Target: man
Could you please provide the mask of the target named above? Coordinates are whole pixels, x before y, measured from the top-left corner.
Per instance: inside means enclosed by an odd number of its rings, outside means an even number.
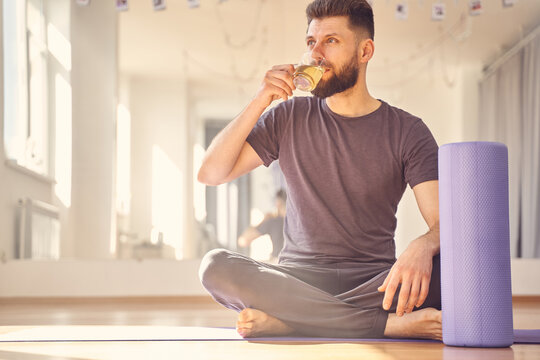
[[[242,233],[238,239],[239,246],[244,247],[248,247],[254,240],[263,235],[269,234],[272,244],[272,252],[269,259],[271,263],[275,263],[283,246],[284,242],[283,230],[284,224],[284,219],[286,212],[286,194],[285,190],[281,189],[275,193],[275,212],[267,213],[262,221],[256,227],[252,226],[249,227]]]
[[[285,243],[278,265],[266,265],[226,250],[214,250],[204,257],[199,274],[203,284],[217,301],[227,307],[239,311],[237,330],[244,337],[273,336],[289,334],[330,337],[408,337],[442,339],[440,304],[438,187],[437,176],[437,144],[422,120],[370,96],[366,83],[366,67],[374,52],[373,12],[365,0],[315,0],[306,10],[308,21],[306,44],[315,59],[326,59],[325,72],[312,97],[296,97],[288,100],[294,90],[292,65],[275,66],[267,72],[258,93],[242,112],[214,140],[208,149],[198,176],[199,181],[215,186],[236,178],[263,164],[267,166],[278,157],[288,185],[287,215],[285,221]],[[420,210],[430,230],[412,241],[396,262],[394,238],[397,205],[408,183],[413,190]],[[287,100],[263,114],[264,110],[276,99]]]

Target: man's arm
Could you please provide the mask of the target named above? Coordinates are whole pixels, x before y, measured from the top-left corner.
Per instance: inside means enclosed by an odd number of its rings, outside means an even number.
[[[260,88],[255,97],[242,112],[215,137],[207,150],[201,167],[198,173],[198,180],[208,185],[218,185],[232,180],[246,173],[263,164],[262,160],[246,141],[247,137],[266,108],[275,100],[281,98],[285,100],[291,95],[294,88],[292,77],[294,70],[293,65],[280,65],[267,72]]]
[[[240,236],[238,239],[238,245],[242,247],[246,247],[250,245],[252,241],[263,235],[254,227],[250,225]]]
[[[413,189],[421,213],[430,230],[425,234],[412,241],[393,266],[383,284],[378,290],[386,292],[383,301],[383,309],[388,310],[391,306],[397,287],[401,284],[400,292],[396,312],[397,316],[402,316],[404,312],[410,313],[414,308],[422,305],[428,294],[432,268],[432,258],[440,251],[439,232],[439,214],[438,181],[429,181],[416,185]]]

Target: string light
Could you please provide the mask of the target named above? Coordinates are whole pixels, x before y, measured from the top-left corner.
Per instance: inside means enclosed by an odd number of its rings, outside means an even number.
[[[215,7],[218,20],[227,45],[232,48],[243,49],[253,42],[257,39],[256,33],[257,27],[261,22],[262,7],[266,0],[259,0],[257,4],[257,8],[256,15],[253,19],[254,19],[251,30],[246,32],[251,35],[245,40],[237,44],[232,41],[232,38],[225,25],[225,21],[222,15],[220,10],[221,6],[220,7],[221,2]]]
[[[216,77],[233,80],[244,84],[252,82],[257,79],[266,55],[268,46],[268,25],[264,24],[265,18],[263,14],[266,0],[257,0],[254,16],[250,16],[252,22],[248,30],[241,31],[248,36],[240,41],[234,37],[227,25],[227,19],[224,15],[222,6],[234,2],[231,0],[213,0],[217,22],[219,29],[230,54],[229,58],[232,59],[229,72],[222,72],[207,64],[185,48],[185,59]],[[442,78],[449,87],[454,86],[457,75],[449,76],[449,61],[446,55],[445,47],[450,39],[460,48],[463,44],[472,34],[471,10],[474,3],[479,9],[483,8],[481,0],[472,1],[468,0],[460,1],[454,0],[455,6],[462,6],[466,8],[458,20],[438,36],[424,45],[421,52],[416,51],[411,54],[400,59],[394,59],[390,62],[386,62],[382,65],[369,67],[371,71],[388,73],[393,70],[402,69],[404,63],[410,64],[411,68],[416,68],[416,64],[425,65],[419,67],[417,71],[410,72],[410,70],[400,72],[400,79],[391,86],[408,82],[424,69],[426,63],[432,64],[435,50],[439,50],[440,59],[442,66]],[[253,67],[247,71],[244,67],[239,70],[239,64],[236,58],[243,51],[249,50],[254,44],[259,44],[254,61],[249,62]],[[381,4],[396,12],[396,4],[407,4],[416,2],[412,0],[392,1],[373,0],[369,3]],[[115,2],[119,10],[128,10],[126,0],[110,0]],[[508,8],[509,4],[513,5],[515,1],[507,0],[501,1],[501,6]],[[455,66],[459,66],[461,62],[461,51],[457,51]],[[78,5],[91,5],[90,0],[75,0]],[[417,7],[425,7],[425,0],[416,0]],[[210,0],[188,0],[188,4],[201,2]],[[251,5],[255,1],[249,1]],[[120,4],[126,4],[123,8]]]
[[[452,25],[440,35],[436,38],[429,42],[423,48],[423,53],[419,54],[415,52],[405,58],[395,60],[390,63],[386,63],[383,67],[372,67],[372,70],[379,71],[387,71],[391,68],[399,66],[405,62],[410,62],[418,60],[428,56],[432,52],[439,48],[446,40],[451,39],[457,42],[464,42],[472,33],[472,24],[470,18],[463,13],[455,24]],[[463,31],[459,30],[464,27]]]
[[[251,75],[246,77],[241,77],[236,74],[231,74],[223,72],[217,71],[216,68],[208,65],[203,61],[200,60],[194,55],[189,51],[184,49],[184,58],[188,60],[188,64],[190,63],[195,65],[199,67],[206,72],[215,76],[225,79],[237,81],[243,83],[247,83],[251,82],[257,78]]]
[[[226,30],[225,22],[220,10],[220,6],[216,4],[216,15],[221,28],[220,32],[224,35],[225,42],[233,59],[231,63],[231,72],[235,81],[246,83],[256,80],[260,70],[268,43],[268,29],[266,25],[262,25],[261,17],[266,0],[258,0],[256,14],[250,33],[250,37],[240,43],[233,43],[231,34]],[[238,50],[245,50],[254,42],[259,44],[256,60],[250,63],[254,64],[248,73],[244,68],[240,73],[237,62],[234,57],[238,55]],[[261,38],[259,39],[257,28],[261,26]]]
[[[433,61],[434,53],[438,51],[441,64],[441,75],[442,79],[446,85],[451,88],[455,86],[456,80],[459,73],[455,72],[454,76],[450,76],[449,71],[450,65],[446,53],[445,48],[450,40],[458,45],[458,50],[453,52],[457,54],[457,58],[453,67],[456,68],[461,64],[462,53],[461,48],[465,42],[472,34],[472,20],[464,12],[457,21],[436,38],[429,42],[423,47],[421,52],[417,51],[401,59],[396,59],[391,62],[387,62],[383,65],[373,66],[370,71],[388,74],[392,71],[401,69],[398,74],[399,79],[390,83],[384,84],[374,84],[377,86],[383,88],[404,86],[425,72],[426,65],[430,65],[429,69],[433,72]],[[408,64],[413,66],[416,70],[411,72],[403,69],[403,64]]]

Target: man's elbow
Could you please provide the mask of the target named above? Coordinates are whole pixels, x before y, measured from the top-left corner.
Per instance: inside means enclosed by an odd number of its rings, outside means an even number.
[[[211,176],[211,172],[207,171],[204,166],[201,166],[201,167],[198,172],[197,176],[197,180],[201,183],[210,186],[216,186],[221,184],[224,182],[216,178]]]

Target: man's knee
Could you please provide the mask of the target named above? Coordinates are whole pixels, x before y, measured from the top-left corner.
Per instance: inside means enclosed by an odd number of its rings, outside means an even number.
[[[238,255],[231,251],[224,249],[215,249],[209,251],[202,259],[199,269],[199,278],[204,287],[208,289],[222,286],[230,282],[239,275],[235,274],[239,260]]]
[[[227,260],[229,253],[226,249],[214,249],[205,254],[205,255],[202,259],[199,270],[199,277],[202,283],[207,282],[213,277],[217,274],[219,274],[220,270],[224,264]]]

